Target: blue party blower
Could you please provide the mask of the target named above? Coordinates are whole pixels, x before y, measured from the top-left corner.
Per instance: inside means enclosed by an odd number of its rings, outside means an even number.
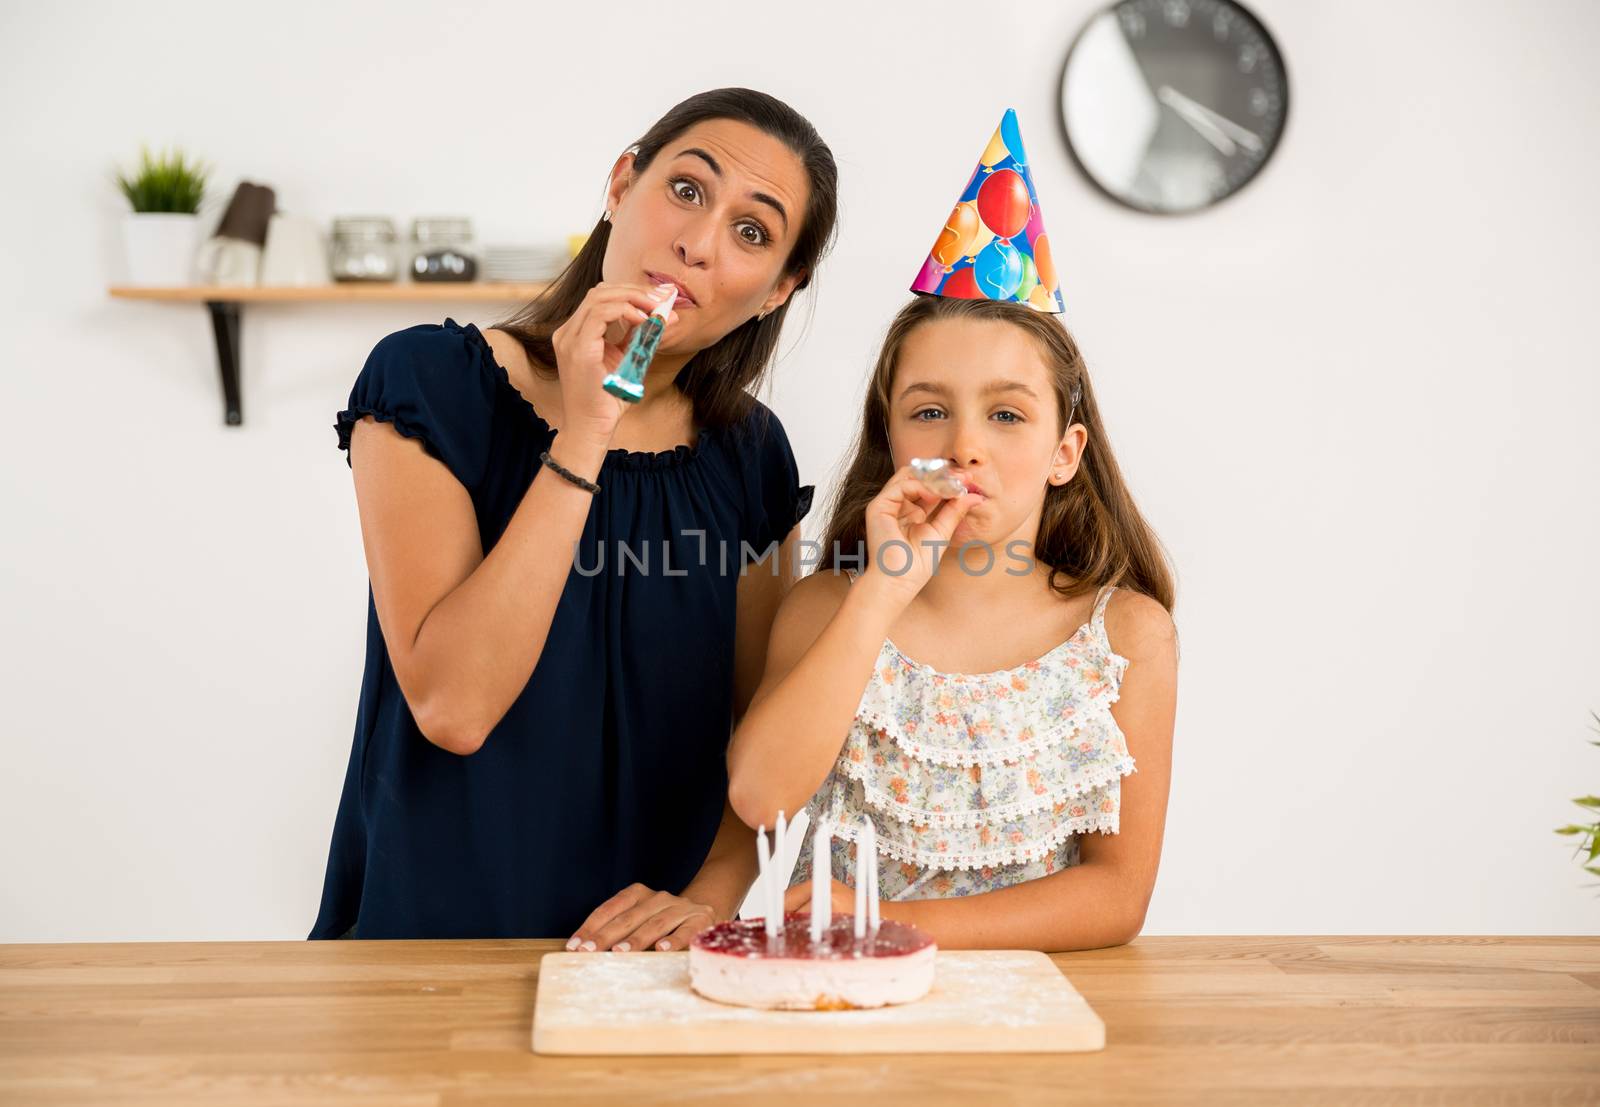
[[[631,403],[636,403],[643,399],[645,376],[660,341],[669,315],[677,297],[677,289],[673,288],[644,321],[634,330],[617,370],[608,374],[603,381],[604,391]]]

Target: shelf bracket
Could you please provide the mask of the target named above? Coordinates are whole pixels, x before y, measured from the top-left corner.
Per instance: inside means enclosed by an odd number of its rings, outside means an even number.
[[[240,393],[240,337],[241,305],[238,301],[218,300],[207,300],[206,305],[209,310],[215,335],[225,412],[225,424],[232,426],[242,425],[242,416]]]

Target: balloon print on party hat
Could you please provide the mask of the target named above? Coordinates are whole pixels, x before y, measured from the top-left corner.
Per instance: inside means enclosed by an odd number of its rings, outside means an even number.
[[[990,299],[1022,303],[1044,312],[1057,313],[1064,311],[1049,238],[1045,230],[1015,111],[1008,108],[911,288],[913,292],[968,299]]]

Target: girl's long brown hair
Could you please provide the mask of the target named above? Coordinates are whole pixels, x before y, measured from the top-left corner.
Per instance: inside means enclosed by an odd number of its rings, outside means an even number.
[[[897,314],[888,331],[868,388],[859,432],[842,480],[832,500],[821,565],[836,569],[866,547],[865,510],[894,472],[887,427],[894,379],[905,340],[921,325],[940,320],[1000,321],[1019,327],[1035,339],[1044,356],[1057,399],[1059,429],[1064,435],[1069,415],[1089,432],[1079,468],[1067,485],[1047,487],[1033,556],[1051,568],[1049,586],[1064,599],[1086,594],[1108,584],[1124,586],[1154,598],[1171,613],[1175,604],[1175,586],[1170,562],[1160,542],[1133,500],[1114,457],[1083,357],[1067,329],[1052,316],[1020,304],[921,295]],[[1075,411],[1070,404],[1074,390],[1080,395]]]
[[[786,144],[799,158],[809,181],[808,200],[798,235],[784,266],[783,275],[804,274],[796,290],[806,288],[833,239],[837,217],[837,168],[830,150],[807,119],[773,96],[745,88],[724,88],[696,94],[673,107],[629,148],[635,153],[634,172],[644,173],[665,145],[702,121],[729,118],[752,125]],[[709,347],[696,353],[675,379],[676,388],[692,401],[696,425],[703,427],[735,426],[750,410],[750,390],[759,387],[766,377],[793,295],[764,319],[752,317]],[[554,332],[573,314],[591,288],[600,282],[611,224],[602,219],[597,221],[581,251],[546,291],[497,328],[519,339],[535,369],[551,377],[555,374]]]

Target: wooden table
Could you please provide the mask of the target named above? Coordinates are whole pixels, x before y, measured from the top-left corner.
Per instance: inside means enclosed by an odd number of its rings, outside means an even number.
[[[1055,960],[1108,1024],[1104,1052],[1073,1055],[629,1058],[546,1058],[529,1050],[539,956],[559,947],[551,941],[208,943],[0,946],[0,1103],[487,1104],[533,1099],[571,1101],[671,1099],[677,1101],[932,1103],[1072,1102],[1102,1104],[1600,1103],[1600,937],[1151,937],[1120,948],[1062,955]]]

